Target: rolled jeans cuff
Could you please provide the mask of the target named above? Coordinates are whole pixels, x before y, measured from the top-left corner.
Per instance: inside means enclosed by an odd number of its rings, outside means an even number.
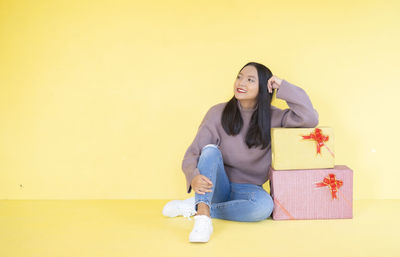
[[[195,209],[197,212],[197,204],[201,202],[205,203],[206,204],[207,204],[211,211],[211,204],[207,201],[209,200],[205,200],[201,199],[202,200],[197,200],[199,201],[195,202]]]

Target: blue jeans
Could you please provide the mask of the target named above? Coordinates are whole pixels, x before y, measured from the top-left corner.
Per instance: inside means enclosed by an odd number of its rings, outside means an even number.
[[[215,218],[235,221],[248,222],[260,221],[268,218],[271,214],[273,210],[273,200],[269,193],[263,189],[262,185],[237,183],[230,182],[226,174],[221,153],[217,145],[209,144],[203,147],[198,163],[198,168],[201,174],[209,178],[213,182],[212,192],[205,192],[205,194],[199,194],[195,192],[195,208],[197,212],[197,205],[200,201],[206,204],[210,207],[210,217]]]

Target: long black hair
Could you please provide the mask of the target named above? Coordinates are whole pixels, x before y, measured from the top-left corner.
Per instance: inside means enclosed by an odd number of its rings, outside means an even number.
[[[271,128],[271,119],[270,115],[271,101],[273,93],[269,93],[267,87],[267,81],[271,78],[273,74],[267,67],[262,64],[254,62],[249,62],[242,67],[239,72],[246,66],[251,65],[257,69],[259,85],[258,83],[259,89],[257,99],[257,106],[251,117],[250,122],[245,141],[249,148],[260,146],[260,144],[264,150],[268,146],[271,140],[270,130]],[[238,134],[241,130],[243,126],[243,120],[241,116],[236,97],[234,95],[227,103],[223,111],[221,118],[221,123],[226,133],[233,136]]]

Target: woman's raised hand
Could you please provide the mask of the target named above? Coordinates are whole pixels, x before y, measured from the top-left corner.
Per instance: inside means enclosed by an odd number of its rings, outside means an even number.
[[[282,79],[278,78],[278,77],[274,75],[268,80],[267,85],[269,94],[270,93],[274,92],[273,91],[273,89],[279,89],[280,86],[282,82]]]

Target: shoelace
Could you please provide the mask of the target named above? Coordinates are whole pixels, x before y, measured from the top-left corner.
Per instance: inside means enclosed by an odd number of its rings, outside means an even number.
[[[208,228],[209,225],[208,220],[202,219],[197,219],[194,225],[194,226],[193,230],[197,232],[201,232],[207,228]]]
[[[193,220],[189,217],[195,215],[197,212],[193,209],[183,209],[179,207],[181,212],[184,217],[188,218],[188,220]]]

